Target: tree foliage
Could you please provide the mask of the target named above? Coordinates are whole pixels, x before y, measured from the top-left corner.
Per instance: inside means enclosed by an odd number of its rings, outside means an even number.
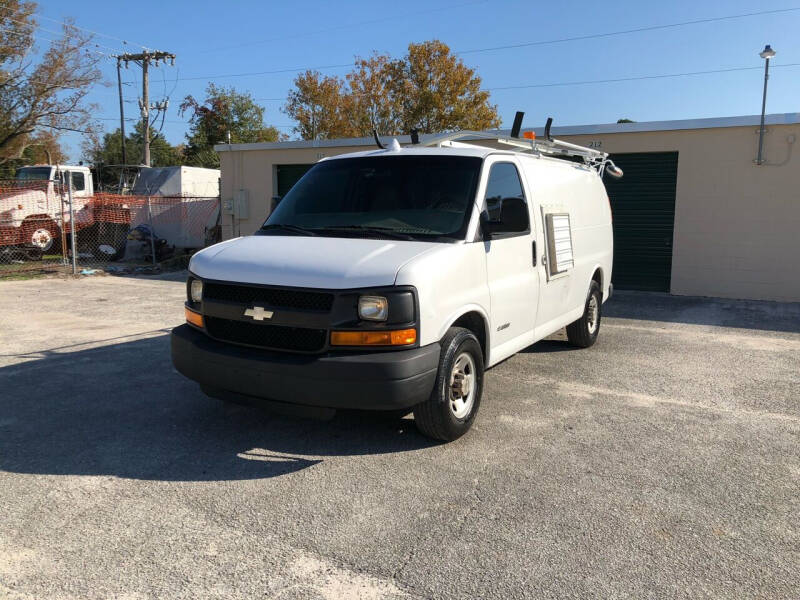
[[[367,58],[357,57],[354,69],[343,79],[309,70],[295,78],[294,87],[289,93],[284,111],[298,123],[294,131],[304,139],[368,136],[375,129],[386,135],[408,134],[413,129],[426,133],[467,129],[479,130],[500,127],[496,106],[489,104],[489,93],[480,89],[482,80],[458,58],[453,55],[447,45],[437,40],[408,45],[408,54],[395,60],[387,55],[374,54]]]
[[[84,148],[84,154],[94,167],[101,170],[100,180],[103,185],[112,186],[118,183],[120,170],[122,163],[122,139],[121,132],[119,128],[112,132],[107,133],[99,140],[92,140]],[[155,132],[151,129],[150,136],[151,166],[155,167],[174,166],[183,164],[183,155],[182,148],[170,145],[162,134]],[[133,131],[126,136],[125,147],[129,164],[134,163],[142,158],[144,141],[144,124],[140,120],[134,127]]]
[[[303,139],[320,139],[352,136],[352,128],[349,119],[348,95],[345,90],[345,83],[337,77],[323,76],[315,71],[306,71],[295,78],[295,89],[289,92],[285,112],[299,122],[295,130]]]
[[[230,139],[230,143],[248,143],[274,141],[281,139],[277,128],[264,124],[265,108],[258,105],[250,93],[237,91],[232,87],[219,87],[211,83],[206,89],[206,100],[201,103],[192,96],[186,96],[180,107],[180,114],[190,113],[190,130],[187,136],[185,155],[186,164],[211,168],[219,168],[219,157],[212,147],[216,144],[225,143]]]
[[[79,30],[69,21],[63,24],[63,33],[37,59],[34,35],[37,24],[35,17],[36,4],[22,0],[8,0],[0,4],[0,164],[20,158],[34,135],[43,130],[84,130],[90,124],[92,107],[84,101],[90,87],[101,77],[97,66],[101,55],[91,52],[92,36]]]
[[[59,141],[58,135],[50,131],[39,131],[29,136],[24,149],[18,157],[10,158],[0,165],[0,179],[12,179],[15,175],[17,169],[23,166],[37,164],[65,164],[68,158]]]

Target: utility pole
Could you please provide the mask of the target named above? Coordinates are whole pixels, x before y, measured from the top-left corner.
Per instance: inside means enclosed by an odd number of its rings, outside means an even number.
[[[144,128],[143,141],[143,164],[148,167],[151,165],[150,152],[150,138],[149,131],[150,127],[149,114],[149,60],[145,57],[142,61],[142,96],[141,111]]]
[[[118,87],[119,98],[120,116],[120,125],[122,145],[122,164],[127,166],[125,125],[124,118],[124,105],[122,89],[121,74],[121,57],[117,55],[117,65]]]
[[[117,56],[118,63],[123,60],[127,66],[128,62],[133,62],[142,67],[142,98],[139,103],[144,127],[143,159],[142,161],[145,166],[150,166],[150,110],[167,110],[168,100],[151,105],[149,101],[149,68],[151,61],[157,67],[160,61],[167,63],[168,59],[174,66],[175,55],[167,52],[146,50],[140,53],[128,53]],[[121,112],[122,114],[121,84],[120,82],[120,92]]]

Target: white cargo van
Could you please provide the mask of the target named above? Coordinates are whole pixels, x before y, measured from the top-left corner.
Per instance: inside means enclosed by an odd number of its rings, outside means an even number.
[[[460,132],[402,148],[394,139],[389,148],[343,155],[320,161],[294,186],[256,234],[211,246],[192,257],[187,285],[186,324],[172,330],[172,360],[178,371],[199,383],[206,394],[229,401],[284,406],[412,411],[419,430],[435,439],[452,440],[467,432],[479,411],[485,370],[565,326],[569,341],[580,347],[591,347],[599,332],[602,303],[610,297],[613,241],[610,206],[602,181],[603,171],[622,176],[604,153],[553,140],[495,139],[510,149],[506,151],[454,141],[464,136],[490,137],[476,132]]]

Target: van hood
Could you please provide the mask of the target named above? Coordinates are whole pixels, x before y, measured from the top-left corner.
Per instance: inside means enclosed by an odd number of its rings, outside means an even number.
[[[242,237],[211,246],[195,254],[190,261],[189,270],[200,278],[234,282],[314,288],[340,289],[394,285],[399,269],[409,261],[427,252],[442,247],[441,242],[405,241],[332,237],[285,236],[269,235]]]

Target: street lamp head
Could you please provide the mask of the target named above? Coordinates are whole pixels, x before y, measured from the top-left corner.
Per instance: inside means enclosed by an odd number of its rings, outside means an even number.
[[[762,52],[759,53],[759,56],[764,59],[769,59],[775,56],[776,52],[773,50],[769,44],[767,44]]]

